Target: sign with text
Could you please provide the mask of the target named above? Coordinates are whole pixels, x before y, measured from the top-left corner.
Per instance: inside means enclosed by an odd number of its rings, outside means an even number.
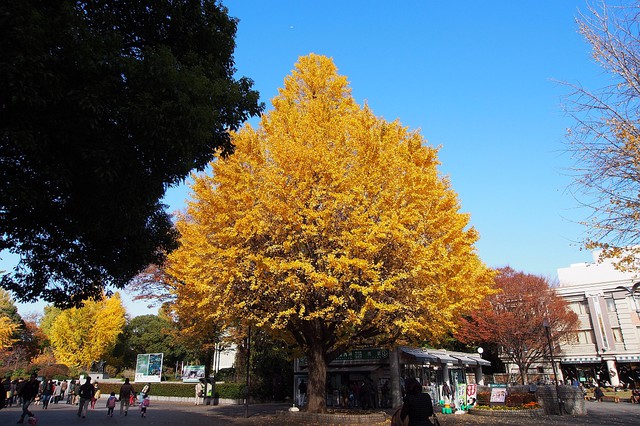
[[[389,356],[389,351],[385,349],[369,349],[365,350],[355,350],[343,353],[335,359],[337,360],[378,360],[387,359]]]
[[[183,372],[182,379],[184,383],[197,383],[201,379],[205,378],[205,365],[190,365],[183,368]]]
[[[163,358],[163,353],[155,353],[153,354],[138,354],[137,357],[135,377],[135,382],[161,382],[161,378]]]

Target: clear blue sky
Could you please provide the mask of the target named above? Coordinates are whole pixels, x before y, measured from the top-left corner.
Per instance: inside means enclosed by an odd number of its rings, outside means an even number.
[[[471,221],[482,237],[477,245],[480,256],[490,266],[508,265],[526,272],[556,277],[556,268],[591,259],[591,253],[579,250],[585,230],[577,222],[588,215],[566,190],[570,182],[571,160],[566,153],[565,134],[572,120],[562,112],[561,104],[569,89],[555,80],[574,82],[596,87],[602,83],[601,69],[591,61],[590,48],[579,33],[575,19],[580,9],[586,12],[586,1],[570,0],[458,2],[419,0],[398,2],[378,1],[244,1],[226,2],[231,15],[240,19],[237,36],[236,61],[237,74],[252,77],[267,107],[300,56],[313,52],[332,57],[341,74],[348,76],[356,101],[369,103],[375,114],[419,130],[432,146],[440,146],[441,173],[448,175],[461,200],[463,211],[471,213]],[[182,208],[187,192],[183,189],[170,192],[167,201],[174,208]]]
[[[332,57],[341,74],[348,76],[356,101],[369,104],[375,114],[419,130],[432,146],[440,146],[441,173],[448,176],[461,201],[463,211],[471,214],[471,223],[481,234],[477,252],[490,267],[509,265],[516,269],[555,278],[557,268],[592,259],[589,252],[579,250],[585,230],[577,222],[589,214],[565,191],[572,180],[568,174],[572,164],[566,152],[565,133],[573,121],[562,112],[561,103],[570,90],[553,80],[569,81],[595,88],[604,84],[604,76],[591,59],[590,48],[579,35],[575,19],[579,10],[586,11],[585,0],[491,1],[333,1],[225,1],[231,15],[239,19],[235,56],[238,75],[252,78],[267,107],[300,56],[315,53]],[[171,211],[183,208],[189,190],[184,186],[169,190],[166,199]],[[127,306],[134,315],[148,312],[144,306]],[[30,306],[20,306],[21,313],[29,311]]]

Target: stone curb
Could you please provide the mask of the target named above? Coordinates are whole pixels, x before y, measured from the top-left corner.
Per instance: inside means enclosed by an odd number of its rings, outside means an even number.
[[[387,421],[388,415],[383,412],[379,413],[365,414],[360,415],[319,413],[310,413],[302,411],[295,412],[285,411],[278,411],[276,416],[288,418],[288,420],[295,419],[303,424],[308,422],[312,423],[328,425],[346,425],[361,424],[370,425]]]
[[[151,401],[177,402],[184,403],[195,404],[195,397],[184,397],[164,396],[160,396],[151,394],[150,397]],[[217,398],[215,402],[211,401],[207,404],[202,401],[203,398],[200,398],[200,405],[239,405],[245,404],[243,399],[237,399]],[[101,394],[100,399],[106,399],[110,396],[107,394]],[[208,398],[211,400],[214,398]]]
[[[517,410],[492,410],[472,409],[467,412],[471,415],[490,417],[539,417],[545,415],[544,409],[540,408],[535,409]]]

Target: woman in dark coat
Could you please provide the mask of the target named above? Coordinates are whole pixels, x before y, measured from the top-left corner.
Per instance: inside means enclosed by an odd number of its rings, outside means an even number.
[[[597,402],[603,402],[604,394],[600,386],[597,386],[594,391],[594,396]]]
[[[431,397],[427,394],[422,392],[422,388],[419,382],[415,379],[407,379],[405,382],[405,389],[407,394],[404,399],[404,402],[401,413],[401,419],[404,420],[408,415],[409,419],[409,426],[422,426],[433,425],[429,419],[434,413]]]

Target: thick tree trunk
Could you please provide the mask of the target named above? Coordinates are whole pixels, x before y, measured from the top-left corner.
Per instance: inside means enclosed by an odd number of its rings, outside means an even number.
[[[400,379],[399,355],[400,349],[398,348],[394,348],[390,350],[390,371],[391,387],[392,403],[392,407],[396,407],[402,405],[402,397]]]
[[[529,367],[521,364],[517,364],[520,372],[522,386],[528,384],[528,374],[527,372],[528,368]]]
[[[308,403],[308,412],[321,413],[326,411],[326,379],[327,365],[323,348],[321,345],[313,345],[307,352],[309,375],[309,382],[307,391]]]

